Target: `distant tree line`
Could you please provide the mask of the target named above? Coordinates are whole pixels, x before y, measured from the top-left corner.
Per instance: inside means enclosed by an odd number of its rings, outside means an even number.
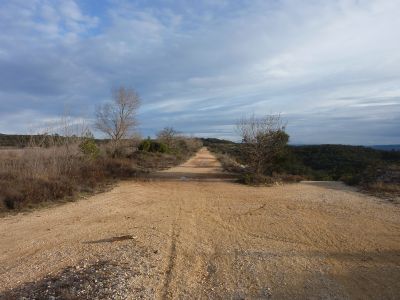
[[[369,147],[344,145],[311,145],[299,146],[285,145],[279,155],[275,157],[275,161],[263,175],[269,176],[272,174],[288,174],[301,176],[301,178],[311,180],[341,180],[351,185],[366,184],[372,182],[378,178],[384,170],[395,167],[400,167],[400,151],[385,151],[373,149]],[[220,141],[217,139],[203,139],[203,143],[214,152],[230,156],[240,164],[247,165],[248,159],[244,143],[236,143],[224,140]]]

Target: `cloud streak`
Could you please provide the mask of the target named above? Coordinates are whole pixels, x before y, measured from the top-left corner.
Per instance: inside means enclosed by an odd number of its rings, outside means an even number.
[[[29,111],[30,119],[39,123],[42,118],[55,118],[67,104],[77,115],[92,116],[94,107],[109,98],[111,87],[120,84],[135,87],[144,99],[140,113],[141,129],[145,135],[152,134],[164,126],[171,125],[184,132],[197,135],[224,137],[235,139],[234,130],[235,120],[248,113],[263,114],[281,112],[289,124],[288,129],[293,143],[349,143],[353,144],[400,143],[400,40],[395,30],[400,27],[400,20],[397,16],[400,6],[399,1],[304,1],[300,4],[296,1],[133,1],[111,0],[99,8],[93,1],[14,1],[0,4],[0,119],[0,132],[25,132],[29,124],[21,118]],[[5,121],[16,119],[19,123]]]

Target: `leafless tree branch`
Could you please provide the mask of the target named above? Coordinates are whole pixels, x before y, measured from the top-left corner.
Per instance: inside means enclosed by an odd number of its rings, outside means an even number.
[[[96,120],[95,127],[110,138],[116,150],[120,141],[128,136],[138,124],[136,117],[136,113],[140,105],[140,98],[136,91],[132,89],[128,89],[124,87],[120,87],[112,90],[112,102],[106,103],[97,108],[96,115]]]

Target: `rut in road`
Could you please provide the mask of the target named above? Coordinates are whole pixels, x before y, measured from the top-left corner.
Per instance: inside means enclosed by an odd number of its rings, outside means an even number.
[[[179,167],[157,173],[155,177],[162,179],[149,182],[124,181],[111,191],[80,201],[29,213],[0,218],[0,299],[13,295],[24,296],[48,290],[48,281],[55,295],[76,295],[77,291],[82,291],[80,298],[99,298],[135,299],[139,298],[152,299],[300,299],[308,298],[335,299],[396,299],[400,293],[400,207],[360,193],[339,183],[326,182],[316,183],[307,182],[273,187],[253,187],[232,183],[228,174],[224,173],[213,155],[203,148],[195,157]],[[85,284],[73,289],[81,277]],[[96,274],[103,276],[94,281]]]
[[[165,272],[165,276],[162,293],[162,297],[163,299],[167,299],[170,295],[169,294],[169,288],[171,283],[172,277],[172,273],[174,269],[176,262],[177,253],[176,246],[177,241],[179,238],[179,229],[177,229],[177,226],[176,219],[172,225],[172,229],[170,247],[167,260],[168,262]],[[179,219],[180,213],[179,211],[179,214],[177,218]]]

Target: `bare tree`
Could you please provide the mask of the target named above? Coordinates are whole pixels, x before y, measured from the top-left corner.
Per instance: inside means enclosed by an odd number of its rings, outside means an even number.
[[[114,151],[116,151],[122,139],[126,138],[133,130],[137,125],[136,113],[140,105],[140,98],[136,91],[132,89],[128,89],[124,87],[120,87],[113,90],[112,94],[113,98],[112,102],[106,103],[97,108],[95,127],[107,135],[111,140]]]
[[[247,118],[245,117],[238,121],[237,126],[237,130],[242,139],[242,154],[247,163],[256,174],[264,174],[267,172],[272,173],[274,163],[276,159],[283,151],[289,139],[288,135],[285,131],[285,125],[282,120],[280,115],[269,115],[262,117],[256,117],[254,114]]]
[[[178,137],[179,132],[177,131],[172,127],[166,127],[157,133],[157,139],[164,143],[169,147],[172,147],[175,139]]]

